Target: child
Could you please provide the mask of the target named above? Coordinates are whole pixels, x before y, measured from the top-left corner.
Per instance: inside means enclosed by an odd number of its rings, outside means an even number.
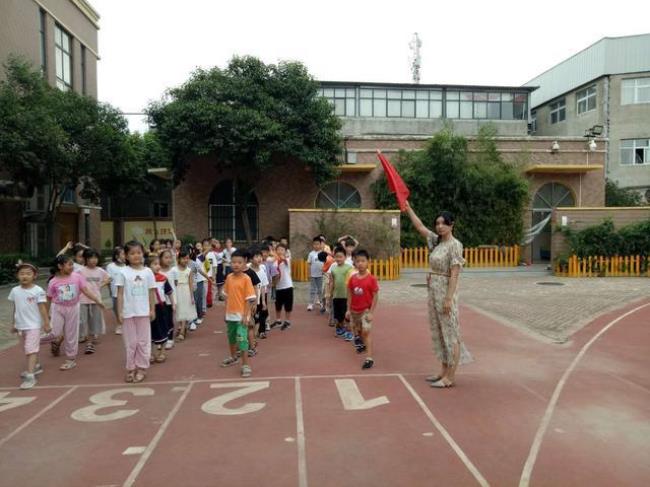
[[[105,333],[105,327],[102,309],[84,295],[82,295],[80,301],[80,325],[79,334],[80,342],[86,341],[85,354],[91,354],[95,353],[95,346],[99,340],[99,335]],[[79,271],[85,278],[90,288],[96,296],[101,296],[101,288],[110,282],[110,278],[108,274],[105,270],[98,266],[99,260],[99,253],[92,249],[86,249],[84,253],[84,258],[86,265]]]
[[[266,242],[261,244],[261,248],[263,263],[266,269],[269,280],[269,284],[267,289],[270,289],[270,297],[272,301],[275,301],[276,286],[279,275],[275,255],[271,255],[273,251],[272,244]],[[273,317],[273,322],[276,322],[277,314],[274,307],[272,307]],[[270,331],[270,326],[268,322],[266,332]]]
[[[207,273],[204,270],[202,262],[198,260],[199,254],[190,246],[188,246],[188,251],[190,255],[189,267],[191,271],[193,281],[195,285],[193,292],[197,318],[189,324],[189,328],[191,332],[197,329],[198,325],[202,324],[205,313],[204,309],[205,287],[213,283],[213,278]]]
[[[174,323],[174,319],[176,304],[175,293],[176,271],[172,253],[168,251],[164,251],[159,254],[160,273],[164,275],[172,288],[172,295],[165,295],[165,300],[164,313],[167,315],[165,321],[169,327],[168,332],[168,338],[165,344],[165,349],[168,350],[172,349],[174,345],[174,334],[175,330]]]
[[[245,323],[248,327],[248,344],[249,342],[248,356],[252,357],[256,355],[257,341],[256,343],[254,329],[255,321],[254,316],[256,313],[256,307],[260,297],[260,279],[255,271],[251,267],[250,261],[252,260],[252,254],[247,251],[242,251],[242,255],[244,256],[246,264],[244,273],[251,279],[251,282],[255,291],[255,302],[251,303],[250,321]]]
[[[369,255],[367,251],[359,249],[354,253],[354,261],[357,272],[350,276],[348,284],[348,298],[346,318],[351,320],[355,335],[361,334],[362,340],[355,340],[358,354],[367,350],[367,357],[363,364],[361,369],[368,369],[374,366],[371,332],[373,320],[373,313],[377,305],[379,288],[376,278],[368,271]]]
[[[223,251],[223,255],[224,275],[226,276],[232,271],[231,266],[231,261],[232,255],[237,249],[233,246],[233,242],[231,238],[227,238],[225,241],[225,248]]]
[[[212,247],[217,259],[216,260],[217,265],[213,275],[215,279],[216,285],[216,295],[219,301],[224,301],[224,297],[222,291],[225,280],[223,260],[224,256],[224,251],[219,240],[213,238]]]
[[[258,326],[258,330],[257,334],[260,339],[267,339],[266,330],[268,314],[268,289],[270,281],[270,277],[268,269],[264,264],[263,250],[258,247],[252,253],[252,262],[251,269],[257,274],[259,281],[259,288],[257,304],[255,312],[255,321]]]
[[[66,371],[76,367],[76,358],[78,351],[80,300],[80,295],[83,293],[103,309],[104,305],[100,296],[96,296],[88,285],[85,278],[82,274],[73,271],[73,261],[69,256],[59,255],[55,259],[51,277],[48,285],[47,294],[48,300],[52,303],[51,310],[51,321],[54,337],[51,343],[52,353],[55,357],[59,355],[61,343],[65,340],[64,349],[67,359],[65,363],[61,365],[60,370]]]
[[[159,239],[155,239],[150,242],[149,249],[149,256],[153,257],[158,255],[161,249],[161,243]]]
[[[226,300],[226,319],[230,356],[223,360],[222,367],[229,367],[239,363],[238,354],[242,361],[241,377],[250,377],[252,371],[248,363],[248,332],[246,323],[250,321],[251,306],[256,300],[256,294],[251,279],[245,274],[246,262],[243,254],[236,250],[231,256],[231,272],[226,278],[224,293]]]
[[[307,262],[310,266],[310,300],[306,311],[312,311],[314,306],[314,305],[318,305],[322,313],[326,312],[322,302],[323,263],[318,258],[318,254],[321,252],[323,244],[320,236],[318,236],[313,238],[312,245],[312,250],[308,255]]]
[[[331,265],[328,271],[330,278],[330,294],[332,298],[332,314],[333,320],[336,326],[335,336],[344,338],[347,341],[352,341],[354,337],[351,331],[346,331],[345,321],[345,317],[347,309],[347,297],[348,293],[347,288],[348,280],[353,269],[351,265],[346,263],[346,252],[343,247],[339,246],[335,248],[334,254],[335,264]]]
[[[282,244],[284,246],[285,250],[285,254],[286,258],[290,260],[291,258],[291,252],[289,248],[288,240],[286,237],[282,237],[279,242],[278,244]],[[276,244],[276,249],[277,247],[277,245]]]
[[[173,294],[173,289],[168,280],[166,275],[160,272],[160,257],[154,257],[150,260],[149,267],[154,274],[155,286],[155,317],[151,322],[151,339],[153,343],[153,348],[152,361],[158,363],[163,363],[166,359],[164,347],[168,339],[169,328],[173,328],[173,322],[170,322],[171,317],[167,312],[167,300],[172,298]],[[165,249],[161,253],[166,253],[171,257],[171,250]]]
[[[186,249],[179,252],[177,264],[175,268],[175,283],[176,307],[175,319],[177,326],[177,334],[176,339],[183,342],[186,336],[188,322],[191,322],[197,318],[196,310],[193,295],[193,288],[194,286],[191,269],[188,267],[190,259],[189,254]]]
[[[126,353],[126,373],[125,382],[130,383],[143,381],[150,363],[149,358],[151,354],[151,328],[150,321],[155,319],[155,281],[153,273],[150,269],[144,266],[144,246],[136,241],[130,241],[124,245],[127,265],[122,271],[118,277],[117,285],[118,289],[118,320],[123,327],[123,335]]]
[[[338,241],[340,245],[344,246],[346,253],[346,258],[345,262],[353,266],[354,266],[353,258],[353,254],[356,248],[358,247],[359,243],[355,238],[349,235],[341,236]]]
[[[124,251],[122,247],[118,246],[113,249],[112,262],[108,264],[106,270],[110,278],[110,288],[113,306],[113,311],[117,321],[117,289],[116,282],[117,276],[125,266],[125,262]],[[122,328],[118,323],[115,330],[115,334],[120,335],[122,334]]]
[[[73,272],[80,272],[85,265],[85,261],[84,254],[88,247],[80,243],[76,243],[73,248],[74,261],[73,266]]]
[[[23,380],[19,389],[30,389],[37,383],[36,376],[44,370],[38,361],[41,327],[47,334],[51,331],[46,304],[48,299],[45,292],[40,286],[34,285],[37,275],[37,268],[30,263],[20,263],[17,267],[17,277],[19,284],[10,291],[8,298],[13,304],[12,320],[13,318],[12,331],[21,335],[23,342],[24,352],[26,356],[27,370],[20,375]]]
[[[293,283],[291,275],[291,259],[287,255],[287,248],[285,244],[279,243],[276,249],[277,256],[276,263],[278,270],[278,278],[276,286],[276,300],[275,304],[276,316],[276,320],[271,327],[281,324],[281,330],[283,331],[291,327],[290,321],[294,298],[293,291]],[[281,321],[282,312],[283,308],[285,313],[285,320]]]

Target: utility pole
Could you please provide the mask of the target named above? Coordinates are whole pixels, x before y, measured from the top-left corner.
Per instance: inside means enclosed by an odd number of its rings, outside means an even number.
[[[420,80],[420,75],[421,61],[420,50],[422,43],[417,32],[413,34],[413,38],[409,43],[409,47],[412,52],[411,63],[411,68],[412,80],[414,84],[419,84]]]

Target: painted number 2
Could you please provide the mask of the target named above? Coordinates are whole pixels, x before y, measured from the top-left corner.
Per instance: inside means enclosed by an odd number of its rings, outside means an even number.
[[[269,381],[261,381],[258,382],[222,383],[210,384],[212,389],[237,387],[236,390],[223,394],[205,402],[201,408],[205,413],[217,415],[239,415],[251,413],[258,411],[264,408],[267,403],[247,403],[238,408],[229,408],[225,406],[228,402],[270,387]]]

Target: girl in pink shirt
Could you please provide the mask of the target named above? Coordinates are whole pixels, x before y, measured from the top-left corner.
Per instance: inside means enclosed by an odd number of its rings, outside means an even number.
[[[100,296],[95,295],[88,285],[85,277],[77,272],[73,272],[73,261],[69,256],[59,255],[55,259],[51,278],[48,284],[47,293],[48,300],[51,304],[51,322],[54,338],[51,345],[53,355],[58,357],[62,343],[65,339],[64,350],[67,359],[65,363],[61,365],[60,370],[68,370],[76,367],[76,358],[78,350],[80,299],[82,293],[98,304],[100,308],[105,308]]]
[[[86,342],[85,354],[93,354],[95,351],[95,347],[99,342],[99,335],[105,333],[105,325],[102,309],[90,299],[84,295],[81,295],[79,342]],[[102,268],[98,266],[100,254],[93,249],[86,249],[84,253],[84,258],[86,265],[78,271],[86,280],[89,287],[96,296],[101,296],[101,288],[109,283],[111,278],[107,272]]]

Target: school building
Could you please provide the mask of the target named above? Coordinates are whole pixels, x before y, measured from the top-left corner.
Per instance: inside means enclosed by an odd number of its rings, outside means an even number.
[[[252,199],[247,209],[253,238],[288,236],[290,209],[375,209],[371,184],[384,175],[375,153],[378,148],[390,158],[400,150],[417,150],[446,123],[452,123],[456,132],[468,137],[471,152],[481,124],[494,123],[498,129],[497,146],[504,159],[517,163],[530,182],[530,205],[526,214],[526,227],[542,221],[557,207],[604,206],[604,186],[605,138],[587,139],[581,136],[534,136],[529,133],[531,95],[536,87],[434,85],[321,81],[321,95],[330,101],[343,123],[344,159],[337,179],[319,188],[305,167],[290,162],[266,175],[255,187]],[[170,219],[178,235],[230,237],[240,241],[246,240],[239,210],[236,206],[233,181],[228,172],[218,172],[209,156],[193,160],[184,182],[172,190]],[[535,261],[551,259],[551,229],[548,223],[529,248],[527,257]]]
[[[34,67],[40,67],[44,77],[51,85],[63,90],[73,90],[81,94],[97,98],[97,76],[99,15],[87,0],[1,0],[0,5],[0,65],[12,54],[20,55],[29,60]],[[46,249],[46,228],[44,218],[49,199],[48,188],[42,187],[35,188],[26,181],[15,181],[2,171],[2,161],[0,161],[0,226],[3,230],[0,234],[0,252],[24,252],[34,256],[50,254],[55,249]],[[57,216],[53,239],[57,251],[68,241],[86,241],[94,246],[99,246],[100,208],[82,199],[75,188],[68,188],[63,194],[63,201]],[[5,78],[4,70],[0,69],[0,79]]]

